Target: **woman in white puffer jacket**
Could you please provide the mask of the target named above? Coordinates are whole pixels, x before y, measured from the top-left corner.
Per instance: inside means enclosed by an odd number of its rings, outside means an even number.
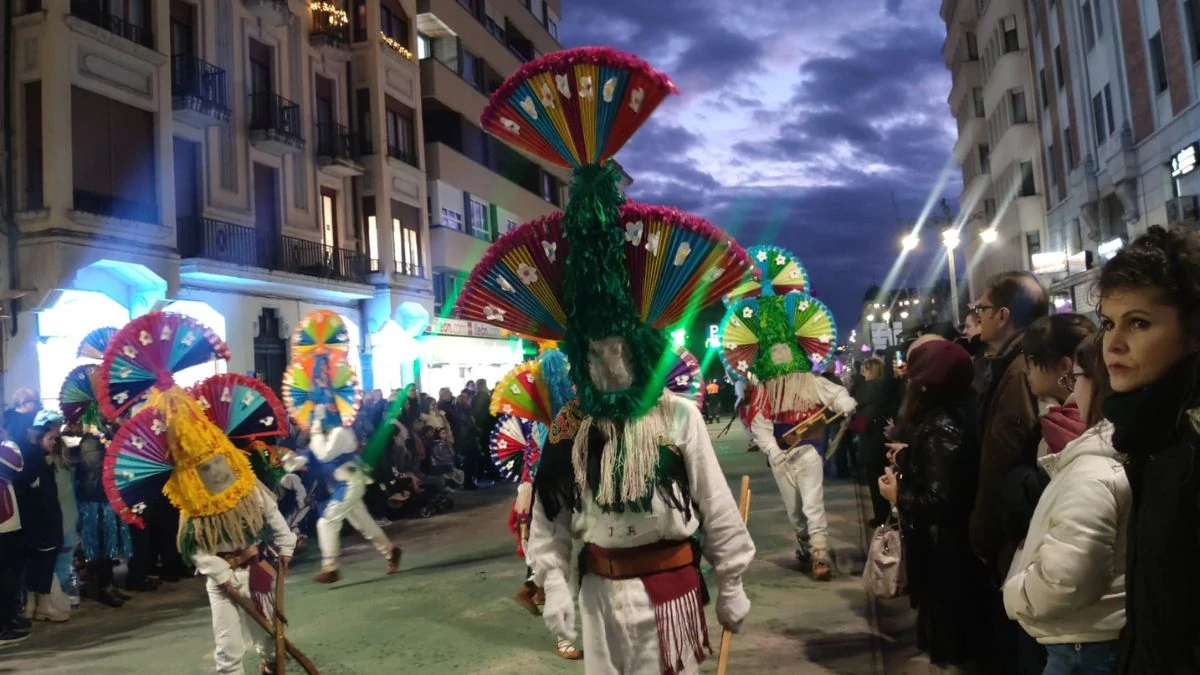
[[[1113,426],[1101,418],[1099,406],[1106,388],[1105,368],[1095,345],[1089,340],[1079,347],[1071,378],[1074,382],[1074,400],[1091,427],[1057,454],[1047,455],[1038,461],[1052,478],[1037,504],[1026,539],[1002,591],[1008,616],[1017,621],[1027,633],[1047,648],[1048,660],[1044,675],[1115,673],[1116,641],[1125,622],[1125,586],[1126,534],[1132,494],[1123,466],[1112,444]]]

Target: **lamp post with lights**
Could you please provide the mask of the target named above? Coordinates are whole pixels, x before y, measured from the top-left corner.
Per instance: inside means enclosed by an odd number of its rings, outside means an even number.
[[[955,250],[961,242],[957,228],[951,227],[942,232],[942,240],[947,252],[951,286],[951,298],[953,306],[953,313],[956,327],[960,324],[960,316],[956,269]]]

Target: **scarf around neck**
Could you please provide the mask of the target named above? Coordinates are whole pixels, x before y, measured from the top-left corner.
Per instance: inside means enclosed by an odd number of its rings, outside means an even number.
[[[1114,424],[1113,446],[1121,453],[1129,456],[1150,455],[1167,447],[1182,437],[1187,416],[1182,413],[1187,408],[1194,407],[1197,392],[1196,369],[1199,358],[1191,355],[1170,368],[1164,376],[1154,383],[1135,391],[1110,394],[1103,404],[1104,416]]]
[[[1085,422],[1081,418],[1078,406],[1072,403],[1062,406],[1052,406],[1047,413],[1041,420],[1042,435],[1047,444],[1049,454],[1057,454],[1062,451],[1067,444],[1080,437],[1087,427]]]

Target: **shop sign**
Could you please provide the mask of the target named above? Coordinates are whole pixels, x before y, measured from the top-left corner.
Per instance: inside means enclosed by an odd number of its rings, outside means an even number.
[[[1032,255],[1032,261],[1033,273],[1039,275],[1045,275],[1060,274],[1066,272],[1068,268],[1068,259],[1066,253],[1061,251],[1053,252],[1037,253]]]
[[[1067,257],[1067,272],[1071,275],[1078,274],[1087,271],[1091,266],[1091,253],[1085,250]]]
[[[1198,156],[1198,147],[1200,144],[1194,143],[1176,153],[1172,158],[1171,163],[1172,177],[1177,178],[1188,174],[1195,170],[1197,166]]]
[[[1125,240],[1122,236],[1103,243],[1098,247],[1098,254],[1102,260],[1110,260],[1119,250],[1125,246]]]
[[[426,329],[426,333],[447,336],[492,338],[499,339],[504,337],[502,330],[497,327],[482,323],[458,319],[434,319]]]
[[[706,340],[707,348],[714,349],[720,348],[721,344],[720,342],[719,325],[713,324],[708,325],[708,336]]]

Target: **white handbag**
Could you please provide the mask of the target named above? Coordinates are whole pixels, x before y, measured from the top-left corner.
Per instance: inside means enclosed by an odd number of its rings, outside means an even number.
[[[878,526],[871,540],[863,573],[863,583],[867,592],[880,599],[894,599],[907,593],[907,574],[903,551],[903,540],[896,511],[894,510],[885,523]]]

